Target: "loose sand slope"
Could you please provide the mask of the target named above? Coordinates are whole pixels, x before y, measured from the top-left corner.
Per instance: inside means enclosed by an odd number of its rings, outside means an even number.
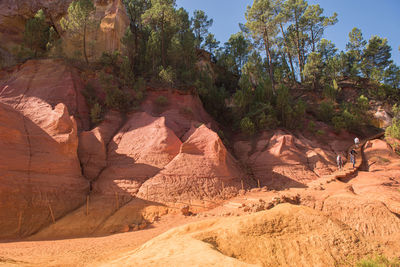
[[[330,219],[319,212],[306,207],[295,206],[288,204],[282,204],[271,210],[237,218],[214,219],[183,226],[170,231],[148,242],[131,254],[109,263],[107,265],[119,266],[123,265],[128,266],[215,266],[216,262],[220,266],[251,266],[255,265],[268,266],[328,266],[343,262],[350,256],[358,257],[371,251],[372,246],[364,241],[363,237],[353,231],[347,226],[339,221]]]

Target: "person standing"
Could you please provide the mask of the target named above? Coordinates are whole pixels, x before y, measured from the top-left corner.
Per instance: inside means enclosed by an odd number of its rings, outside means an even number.
[[[355,156],[357,153],[353,148],[350,152],[350,162],[353,164],[353,168],[355,168],[356,159]]]
[[[341,170],[343,166],[343,162],[342,158],[340,154],[338,154],[336,159],[337,161],[338,169]]]
[[[358,137],[355,137],[354,141],[356,149],[357,148],[358,148],[360,141]]]

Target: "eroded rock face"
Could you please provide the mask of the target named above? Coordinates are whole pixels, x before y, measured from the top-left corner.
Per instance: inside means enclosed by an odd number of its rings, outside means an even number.
[[[61,18],[67,14],[68,7],[72,0],[35,0],[31,1],[15,0],[5,0],[0,2],[0,39],[3,41],[0,46],[1,47],[10,51],[13,47],[22,43],[24,30],[26,21],[34,16],[39,9],[43,9],[49,24],[54,26],[59,33],[66,37],[61,28],[60,23]],[[87,43],[95,43],[89,54],[93,58],[98,58],[104,52],[112,52],[116,50],[122,50],[122,45],[120,41],[124,34],[127,27],[129,27],[129,19],[124,6],[121,0],[98,0],[94,2],[96,9],[95,18],[99,23],[99,27],[96,31],[89,34]],[[68,38],[65,38],[64,47],[64,52],[73,55],[76,49],[70,43]]]
[[[116,133],[121,126],[122,120],[122,115],[118,112],[114,111],[110,111],[105,117],[101,124],[95,128],[90,131],[85,131],[80,134],[79,139],[78,155],[81,162],[82,168],[83,173],[86,178],[92,181],[96,179],[101,172],[107,165],[107,147],[109,143]]]
[[[49,59],[45,60],[31,60],[26,62],[8,76],[0,80],[0,102],[7,104],[21,112],[35,123],[42,126],[46,123],[48,115],[45,110],[50,110],[60,103],[64,103],[70,114],[76,118],[79,131],[89,128],[89,121],[88,108],[82,93],[83,85],[76,70],[68,66],[61,60],[56,60]]]
[[[4,0],[0,2],[0,38],[2,41],[0,45],[1,47],[10,49],[14,46],[21,43],[23,40],[23,34],[26,21],[34,16],[34,15],[39,9],[43,9],[48,17],[49,23],[52,19],[56,23],[66,11],[71,0],[32,0],[28,1],[22,0]]]
[[[216,133],[211,130],[204,125],[198,128],[188,132],[188,138],[182,145],[178,155],[155,176],[147,181],[141,186],[138,196],[154,200],[169,201],[173,201],[179,199],[196,199],[222,197],[226,194],[235,194],[240,187],[241,183],[241,179],[245,179],[244,175],[235,159],[229,153]]]
[[[323,209],[330,217],[338,219],[364,235],[371,236],[375,238],[387,241],[392,240],[398,240],[400,231],[400,219],[395,214],[391,212],[383,202],[373,199],[374,198],[369,199],[362,196],[358,196],[354,194],[337,194],[325,200]]]
[[[335,165],[335,155],[332,150],[319,148],[319,144],[315,141],[310,140],[301,135],[297,138],[293,134],[281,131],[278,131],[272,134],[265,133],[259,138],[253,147],[250,142],[244,141],[237,142],[235,145],[235,152],[237,156],[249,165],[256,179],[260,180],[260,183],[270,188],[281,189],[292,187],[304,187],[309,182],[316,179],[320,176],[332,172]]]
[[[1,135],[0,144],[0,238],[30,235],[52,221],[51,214],[57,218],[80,205],[83,201],[88,190],[88,183],[81,175],[79,161],[76,153],[78,144],[76,123],[73,117],[69,116],[67,108],[64,104],[59,104],[53,109],[42,110],[46,115],[46,119],[42,118],[39,124],[26,116],[4,104],[0,102],[0,131]]]
[[[155,175],[171,161],[179,152],[181,142],[174,132],[167,127],[163,117],[153,117],[144,112],[132,114],[126,123],[114,137],[108,146],[107,167],[101,174],[98,181],[95,186],[95,190],[106,194],[121,191],[128,193],[135,194],[143,182]]]
[[[165,117],[167,126],[174,131],[175,134],[180,138],[194,126],[198,127],[203,123],[209,124],[212,129],[217,130],[217,125],[211,117],[205,110],[198,96],[194,96],[189,94],[180,94],[179,92],[161,91],[149,91],[147,96],[141,106],[144,111],[154,116],[160,116]],[[157,104],[159,97],[164,97],[167,102],[163,105]]]

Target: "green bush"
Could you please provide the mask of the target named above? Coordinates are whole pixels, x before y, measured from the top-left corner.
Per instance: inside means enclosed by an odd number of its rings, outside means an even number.
[[[120,54],[121,53],[117,50],[111,53],[109,52],[103,52],[99,60],[99,63],[103,66],[116,67],[117,65]]]
[[[125,112],[129,110],[131,108],[132,104],[132,95],[123,91],[119,88],[118,89],[117,84],[112,75],[108,75],[104,73],[101,73],[100,78],[103,88],[106,94],[105,103],[108,108],[120,110],[120,111]]]
[[[169,102],[167,98],[164,96],[159,96],[155,101],[155,102],[158,106],[163,107],[167,106]]]
[[[92,107],[90,111],[91,124],[96,125],[102,121],[102,109],[100,104],[99,103],[95,103]]]
[[[317,130],[316,133],[317,136],[321,136],[325,135],[325,131],[323,130]]]
[[[82,91],[83,96],[84,96],[87,103],[89,107],[91,107],[95,105],[98,101],[96,93],[94,86],[90,83],[87,83]]]
[[[193,115],[193,111],[191,107],[184,107],[180,109],[180,113],[186,116],[191,116]]]
[[[397,104],[393,106],[392,110],[394,114],[394,116],[392,120],[392,125],[386,128],[385,135],[388,137],[397,138],[395,139],[400,139],[400,106],[398,106]]]
[[[309,121],[308,126],[309,127],[307,127],[310,132],[314,133],[316,129],[316,125],[314,121]]]
[[[240,122],[240,127],[242,132],[248,135],[253,135],[255,132],[255,127],[254,123],[249,119],[251,118],[245,117]]]
[[[369,257],[368,257],[357,262],[356,266],[359,267],[399,267],[400,265],[400,260],[398,259],[393,259],[391,260],[384,256],[380,255],[381,256]]]
[[[166,83],[170,85],[173,85],[175,77],[175,74],[172,68],[170,66],[166,68],[160,67],[159,77],[161,81]]]
[[[329,123],[331,122],[335,112],[334,111],[334,106],[332,101],[323,101],[325,102],[321,102],[318,109],[317,117],[318,119],[327,123]]]
[[[116,87],[113,87],[105,89],[106,94],[106,98],[105,100],[106,106],[112,109],[116,109],[124,112],[128,111],[131,105],[132,98],[131,95],[124,92],[120,89]]]

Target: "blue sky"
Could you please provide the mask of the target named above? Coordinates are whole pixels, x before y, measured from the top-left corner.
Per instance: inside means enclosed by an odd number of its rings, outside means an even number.
[[[374,35],[387,38],[390,46],[392,47],[392,57],[397,65],[400,65],[400,53],[398,49],[400,45],[400,0],[318,0],[308,0],[308,4],[319,4],[324,10],[325,15],[330,16],[334,12],[338,13],[338,18],[339,22],[325,31],[325,38],[334,42],[339,50],[343,50],[348,40],[348,34],[354,26],[361,29],[364,37],[367,40]],[[245,23],[244,15],[247,5],[251,5],[254,0],[177,0],[177,6],[185,8],[192,16],[194,9],[200,9],[205,11],[209,18],[214,18],[214,23],[210,31],[216,35],[217,40],[223,43],[229,39],[230,35],[239,31],[238,22]]]

